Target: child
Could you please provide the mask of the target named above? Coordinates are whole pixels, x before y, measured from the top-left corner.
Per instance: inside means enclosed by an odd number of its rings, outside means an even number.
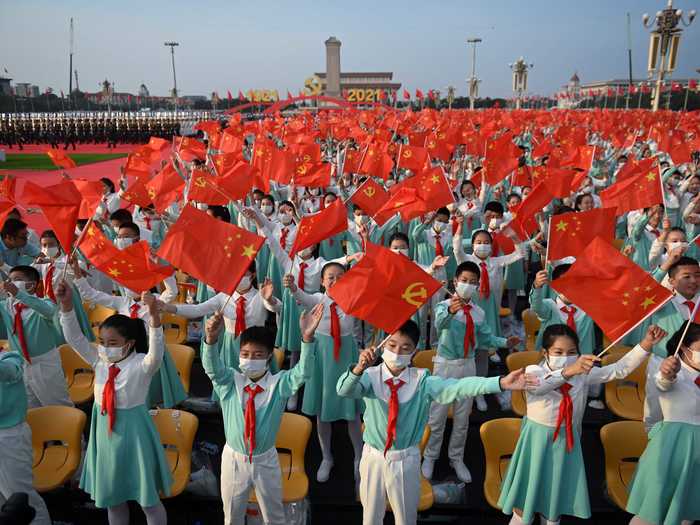
[[[30,504],[37,513],[32,523],[36,525],[50,525],[51,521],[47,508],[43,500],[33,487],[33,459],[31,429],[26,422],[27,404],[27,397],[23,380],[23,367],[24,359],[17,351],[0,352],[0,451],[0,507],[12,494],[20,492],[28,495]]]
[[[514,347],[521,342],[518,337],[503,338],[494,336],[488,324],[486,325],[484,311],[471,301],[478,289],[480,272],[475,263],[468,261],[459,265],[454,277],[456,294],[450,298],[439,303],[435,310],[434,323],[439,335],[439,341],[434,364],[433,374],[438,377],[449,378],[462,378],[476,375],[475,355],[478,348],[500,347]],[[472,406],[472,397],[468,397],[454,402],[453,422],[448,454],[451,465],[460,480],[465,483],[471,483],[471,475],[464,462],[464,451]],[[422,471],[425,479],[431,479],[435,462],[439,458],[449,405],[434,403],[431,409],[429,423],[431,430],[430,438],[424,453]]]
[[[7,331],[10,348],[25,358],[24,381],[27,392],[29,408],[51,405],[74,406],[69,397],[58,348],[62,342],[59,337],[58,328],[55,324],[56,306],[50,299],[40,298],[35,295],[40,278],[38,271],[30,266],[15,266],[9,273],[10,280],[3,283],[2,288],[9,296],[0,307],[0,315]]]
[[[654,346],[666,333],[655,325],[650,327],[641,343],[614,364],[597,368],[593,364],[600,359],[593,355],[580,355],[578,335],[565,324],[552,324],[544,330],[542,345],[543,359],[540,364],[528,366],[525,371],[539,379],[539,385],[526,393],[527,415],[523,420],[520,436],[504,479],[498,504],[505,514],[513,513],[509,524],[530,524],[536,513],[542,514],[542,524],[557,525],[563,513],[585,519],[591,517],[585,471],[580,443],[580,430],[589,386],[626,377],[646,359]]]
[[[300,361],[293,369],[275,374],[268,372],[273,353],[274,335],[264,327],[249,327],[242,333],[240,351],[240,372],[224,365],[221,361],[216,347],[223,325],[221,312],[215,313],[206,323],[204,343],[201,350],[202,363],[222,406],[226,443],[223,450],[221,468],[221,494],[224,510],[224,524],[244,524],[250,489],[255,488],[265,524],[280,525],[285,524],[279,460],[275,443],[287,399],[301,387],[310,374],[314,361],[314,333],[322,317],[323,306],[319,305],[308,314],[304,311],[300,318],[303,341]]]
[[[628,512],[635,514],[629,525],[676,524],[689,525],[700,518],[700,501],[697,497],[697,489],[700,484],[700,419],[698,409],[700,405],[700,325],[691,323],[683,338],[684,324],[667,342],[668,357],[664,360],[652,381],[647,382],[647,390],[656,390],[664,421],[657,424],[649,434],[650,441],[639,461],[631,487],[627,507]],[[674,355],[683,336],[678,357]]]
[[[431,376],[426,369],[417,369],[409,366],[416,349],[420,333],[415,322],[409,320],[387,340],[383,353],[383,365],[372,366],[378,352],[372,347],[361,353],[357,364],[340,376],[336,386],[338,395],[362,400],[366,403],[364,441],[360,470],[360,497],[363,507],[363,525],[375,525],[382,523],[386,508],[387,495],[392,508],[396,525],[408,525],[417,523],[417,511],[420,495],[420,454],[418,445],[423,435],[433,402],[445,404],[467,397],[509,390],[519,390],[528,386],[523,369],[502,378],[481,378],[445,379]]]

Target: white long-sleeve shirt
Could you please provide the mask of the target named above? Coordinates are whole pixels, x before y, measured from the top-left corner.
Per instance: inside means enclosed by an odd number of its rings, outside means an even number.
[[[695,382],[700,375],[700,373],[681,360],[681,367],[674,381],[666,380],[658,370],[654,377],[654,382],[646,388],[654,388],[658,390],[658,399],[664,422],[680,422],[695,425],[700,425],[700,388]]]

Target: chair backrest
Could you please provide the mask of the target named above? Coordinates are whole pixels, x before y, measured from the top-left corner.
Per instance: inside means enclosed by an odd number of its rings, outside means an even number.
[[[191,375],[191,370],[195,355],[194,349],[186,345],[171,343],[167,343],[166,347],[175,364],[178,374],[185,390],[189,394]]]
[[[494,508],[498,508],[497,504],[500,493],[500,486],[506,474],[508,464],[516,446],[520,434],[521,418],[501,418],[487,421],[480,426],[480,434],[485,453],[486,469],[484,484],[484,493],[489,504]]]
[[[613,413],[619,417],[641,421],[644,414],[644,404],[646,396],[646,386],[648,357],[642,364],[633,371],[626,377],[622,379],[610,381],[605,384],[605,397],[607,406]],[[613,364],[624,356],[626,352],[614,352],[603,357],[602,362],[603,366]]]
[[[425,368],[429,370],[432,375],[433,369],[433,359],[436,354],[436,350],[426,350],[418,351],[415,355],[413,359],[413,366],[417,368]]]
[[[9,344],[7,339],[0,339],[0,352],[9,350]]]
[[[643,423],[639,421],[618,421],[604,425],[599,431],[605,454],[605,461],[606,483],[609,495],[620,508],[624,510],[626,506],[628,488],[637,466],[638,460],[646,448],[647,438]]]
[[[311,432],[312,426],[311,422],[307,417],[297,414],[285,412],[282,416],[279,430],[277,434],[275,446],[279,450],[286,452],[290,455],[290,460],[287,469],[285,464],[281,464],[282,471],[288,475],[294,472],[305,472],[305,453]]]
[[[285,353],[282,349],[278,348],[275,348],[273,352],[273,358],[276,362],[278,369],[278,370],[282,370],[283,364],[284,366]]]
[[[73,383],[75,374],[83,372],[88,373],[94,373],[94,371],[88,362],[83,359],[69,344],[64,344],[59,347],[59,350],[62,366],[66,380],[69,386]]]
[[[115,310],[108,308],[96,303],[87,303],[86,301],[83,305],[88,317],[88,320],[95,335],[95,337],[99,337],[99,327],[102,322],[111,316],[117,313]]]
[[[161,322],[163,327],[166,343],[184,344],[187,339],[187,330],[188,322],[186,318],[174,314],[164,313],[161,318]]]
[[[540,349],[535,348],[537,333],[542,323],[533,310],[528,308],[522,312],[522,316],[526,338],[526,346],[527,350],[535,351]]]
[[[191,471],[191,459],[193,443],[198,426],[198,419],[195,415],[185,411],[169,409],[158,409],[150,412],[159,434],[174,480],[169,497],[174,497],[181,493],[188,483]]]
[[[509,354],[506,359],[506,363],[507,367],[510,372],[523,368],[529,365],[538,364],[542,358],[541,352],[535,351],[522,351]],[[513,391],[511,398],[511,405],[513,412],[520,416],[525,416],[527,404],[524,391]]]

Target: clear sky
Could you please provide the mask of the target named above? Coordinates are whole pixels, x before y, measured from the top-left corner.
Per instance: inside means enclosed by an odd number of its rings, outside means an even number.
[[[27,82],[67,92],[69,17],[75,18],[75,62],[82,91],[96,91],[104,78],[115,82],[116,91],[136,92],[143,81],[154,95],[166,95],[172,86],[170,54],[163,44],[165,40],[177,40],[176,63],[179,90],[182,95],[209,95],[216,90],[223,98],[229,88],[235,97],[239,89],[278,89],[283,97],[288,89],[295,95],[312,72],[325,70],[324,40],[332,34],[341,40],[341,71],[393,71],[394,78],[410,90],[442,89],[453,84],[462,96],[466,91],[465,80],[471,70],[471,54],[464,41],[471,35],[484,39],[477,49],[477,75],[482,79],[481,96],[509,96],[512,76],[508,65],[521,55],[534,64],[529,83],[531,93],[552,94],[577,70],[582,82],[627,77],[626,13],[630,11],[634,76],[645,77],[649,35],[640,20],[643,12],[654,13],[665,6],[666,0],[441,0],[426,1],[336,0],[260,0],[256,1],[220,0],[0,0],[0,76],[5,67],[15,82]],[[675,78],[697,77],[696,69],[700,67],[700,16],[683,34]],[[700,9],[700,0],[674,0],[674,6],[685,10]]]

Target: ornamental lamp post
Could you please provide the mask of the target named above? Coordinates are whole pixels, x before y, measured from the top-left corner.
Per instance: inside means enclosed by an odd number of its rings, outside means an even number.
[[[472,44],[472,71],[471,76],[467,80],[469,101],[470,105],[470,110],[474,110],[475,101],[478,96],[478,87],[480,80],[476,76],[475,70],[476,58],[476,45],[483,40],[480,38],[467,38],[467,44]]]
[[[174,53],[175,47],[179,46],[179,43],[174,41],[170,42],[166,42],[163,44],[167,47],[170,47],[171,51],[172,66],[173,74],[173,80],[174,84],[172,92],[173,100],[175,111],[177,111],[178,97],[175,66]]]
[[[527,91],[527,81],[528,71],[535,65],[526,63],[524,58],[520,57],[516,62],[509,65],[513,72],[513,91],[516,97],[516,109],[520,109],[521,105],[522,94]]]

